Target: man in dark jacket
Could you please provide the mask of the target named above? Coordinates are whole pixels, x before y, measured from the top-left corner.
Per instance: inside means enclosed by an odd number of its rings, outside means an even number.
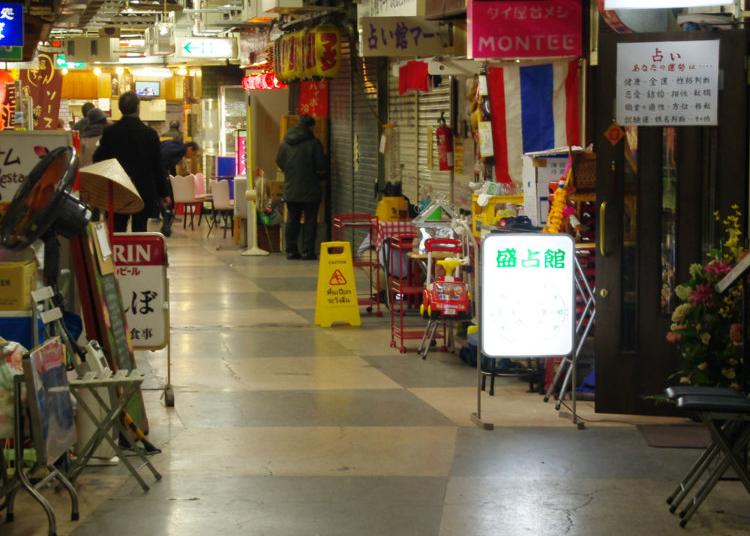
[[[312,132],[315,121],[311,116],[302,115],[297,126],[288,131],[277,153],[276,163],[285,175],[284,195],[288,213],[285,236],[287,259],[316,260],[315,247],[318,209],[321,197],[320,179],[326,175],[326,163],[322,145]],[[301,223],[301,218],[304,213],[304,224],[301,256],[298,250],[298,241]]]
[[[148,218],[157,214],[160,201],[168,205],[170,201],[165,173],[161,163],[159,138],[157,132],[143,123],[139,118],[139,99],[135,92],[129,90],[119,98],[119,108],[123,116],[117,123],[104,129],[103,134],[93,158],[94,162],[116,158],[129,176],[144,201],[144,209],[140,212],[132,215],[131,231],[136,232],[146,231]],[[115,232],[125,232],[130,215],[124,214],[115,214]]]
[[[173,176],[177,175],[176,167],[184,157],[191,158],[194,152],[200,150],[198,144],[194,142],[183,143],[175,139],[161,142],[160,150],[162,166],[165,172]],[[165,205],[161,209],[162,221],[161,233],[168,237],[172,235],[172,223],[174,219],[174,213],[172,207]],[[170,197],[172,197],[172,187],[168,181],[167,185]]]
[[[198,144],[194,142],[183,143],[176,139],[161,141],[160,150],[162,165],[168,174],[172,174],[173,176],[177,174],[176,167],[183,158],[191,158],[194,152],[199,150]]]
[[[82,117],[73,127],[73,130],[82,131],[84,130],[88,123],[87,116],[89,111],[94,110],[95,106],[92,102],[87,102],[83,104],[81,109]]]

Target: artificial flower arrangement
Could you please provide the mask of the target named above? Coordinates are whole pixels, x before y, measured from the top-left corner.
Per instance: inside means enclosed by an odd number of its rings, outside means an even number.
[[[721,247],[710,251],[704,264],[692,264],[689,269],[690,279],[685,283],[676,287],[675,294],[682,303],[675,308],[672,315],[672,324],[667,336],[668,341],[677,345],[682,359],[681,370],[674,374],[681,384],[731,387],[739,390],[742,364],[741,347],[743,337],[742,318],[742,285],[735,285],[722,294],[718,293],[715,286],[749,252],[742,247],[741,214],[737,205],[732,205],[733,213],[723,220],[725,239]],[[722,221],[718,212],[714,214],[717,221]]]

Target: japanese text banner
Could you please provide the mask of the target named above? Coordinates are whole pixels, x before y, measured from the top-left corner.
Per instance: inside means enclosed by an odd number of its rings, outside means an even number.
[[[448,39],[441,36],[441,22],[428,20],[423,17],[361,17],[360,22],[362,44],[360,48],[363,57],[375,57],[380,56],[413,58],[440,55],[450,51],[446,48]]]
[[[582,10],[580,0],[521,0],[507,1],[467,0],[467,22],[469,38],[470,58],[530,58],[577,57],[582,55]]]

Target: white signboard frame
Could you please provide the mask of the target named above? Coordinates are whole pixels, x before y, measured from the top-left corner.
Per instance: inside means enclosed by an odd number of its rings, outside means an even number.
[[[480,302],[480,349],[483,355],[492,358],[542,358],[572,355],[575,343],[575,242],[569,235],[536,233],[502,233],[489,234],[482,242]]]
[[[128,238],[142,237],[152,240],[160,240],[165,262],[157,264],[145,258],[144,252],[149,251],[139,244],[121,245],[116,240],[120,234],[116,234],[113,246],[115,269],[131,341],[133,348],[145,350],[159,350],[169,345],[170,333],[169,302],[166,257],[166,241],[161,233],[148,232],[144,233],[126,233],[122,235]],[[133,311],[134,305],[137,310]]]
[[[70,132],[62,130],[53,131],[0,131],[0,203],[10,203],[13,197],[30,172],[44,154],[45,150],[49,151],[62,146],[66,147],[72,145],[72,137]]]
[[[621,126],[714,126],[718,124],[719,63],[720,40],[706,40],[663,41],[631,43],[621,42],[617,44],[617,78],[616,119]]]

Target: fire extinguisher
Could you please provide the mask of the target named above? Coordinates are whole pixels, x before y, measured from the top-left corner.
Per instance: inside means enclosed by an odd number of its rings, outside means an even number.
[[[440,125],[436,130],[436,134],[438,147],[439,163],[439,171],[449,171],[454,169],[454,164],[453,133],[446,123],[443,111],[439,121]]]

